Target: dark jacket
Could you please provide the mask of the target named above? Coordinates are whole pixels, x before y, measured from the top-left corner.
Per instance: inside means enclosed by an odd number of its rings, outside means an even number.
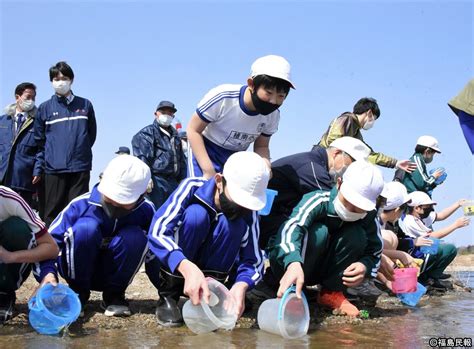
[[[172,179],[178,182],[186,177],[186,162],[181,143],[181,138],[177,136],[177,132],[172,126],[165,130],[161,128],[156,119],[152,124],[147,126],[138,132],[132,139],[132,144],[133,154],[144,162],[149,166],[152,173],[155,176]]]
[[[0,183],[15,190],[29,191],[34,193],[35,189],[32,183],[33,176],[41,174],[41,170],[39,164],[36,160],[36,155],[38,151],[34,138],[33,129],[34,117],[36,108],[27,113],[27,118],[23,123],[18,134],[15,134],[14,123],[14,116],[16,112],[16,104],[12,104],[5,108],[5,114],[0,117]]]
[[[54,94],[51,99],[41,104],[38,109],[35,120],[34,127],[34,135],[39,148],[38,160],[43,171],[48,174],[61,173],[69,173],[90,171],[92,167],[92,147],[96,138],[96,122],[94,110],[90,101],[84,98],[77,96],[68,104],[61,98]]]

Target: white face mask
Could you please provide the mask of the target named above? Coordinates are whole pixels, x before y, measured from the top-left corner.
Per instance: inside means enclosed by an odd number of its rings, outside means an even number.
[[[371,119],[371,120],[366,121],[363,127],[364,130],[368,130],[372,128],[375,122],[375,119]]]
[[[347,222],[351,222],[355,221],[360,220],[366,217],[367,213],[368,212],[360,213],[356,213],[348,210],[339,199],[340,198],[336,197],[333,202],[334,207],[336,212],[340,219]]]
[[[173,116],[165,114],[160,114],[158,117],[158,122],[161,126],[168,127],[170,126],[173,120]]]
[[[60,81],[53,80],[52,84],[56,94],[63,96],[67,94],[70,90],[71,88],[71,81],[63,80],[58,80]]]
[[[27,100],[23,100],[20,96],[19,102],[18,104],[22,111],[27,112],[28,112],[33,109],[35,105],[35,101],[31,99]]]

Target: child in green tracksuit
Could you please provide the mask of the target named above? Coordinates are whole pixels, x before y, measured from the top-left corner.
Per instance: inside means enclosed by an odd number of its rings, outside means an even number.
[[[292,215],[280,228],[279,232],[270,242],[268,250],[272,274],[280,279],[279,297],[294,282],[297,286],[297,295],[300,296],[303,284],[321,284],[323,288],[319,296],[319,303],[351,316],[358,316],[359,310],[346,299],[342,292],[347,287],[357,287],[367,278],[376,277],[380,262],[383,245],[376,219],[375,201],[383,189],[383,178],[379,170],[365,161],[356,161],[349,166],[341,181],[330,191],[316,191],[306,194],[293,211]]]
[[[441,152],[438,145],[438,141],[432,136],[420,136],[417,142],[414,155],[409,159],[416,164],[416,170],[410,173],[397,171],[395,178],[401,181],[407,189],[408,193],[416,191],[423,191],[431,196],[431,191],[438,185],[434,182],[443,174],[443,170],[437,170],[431,175],[428,174],[426,167],[426,163],[431,163],[435,154]]]

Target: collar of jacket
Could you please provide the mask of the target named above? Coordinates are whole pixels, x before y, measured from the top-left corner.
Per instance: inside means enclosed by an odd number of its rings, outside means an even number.
[[[331,190],[330,192],[328,204],[327,209],[327,215],[332,217],[336,217],[339,218],[335,210],[333,202],[336,197],[338,194],[338,190],[336,184]]]
[[[173,126],[171,124],[166,131],[167,133],[168,131],[169,136],[173,137],[177,136],[177,132]],[[161,133],[166,133],[162,131],[165,129],[160,125],[156,118],[155,119],[153,123],[154,127],[158,129]]]
[[[12,103],[12,104],[7,105],[4,109],[5,114],[11,117],[14,117],[16,113],[16,103]],[[27,111],[28,118],[34,118],[35,113],[36,113],[37,108],[36,105],[33,109],[28,112]]]
[[[214,219],[218,214],[217,210],[215,206],[214,197],[216,189],[216,183],[214,177],[205,182],[193,195],[201,202],[214,214]]]
[[[311,160],[322,165],[329,171],[328,164],[328,159],[327,148],[325,148],[319,145],[315,146],[310,152],[311,156]]]

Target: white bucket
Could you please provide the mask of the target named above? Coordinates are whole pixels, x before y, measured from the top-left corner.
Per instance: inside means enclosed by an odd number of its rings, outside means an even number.
[[[292,339],[301,337],[307,334],[310,319],[308,303],[303,293],[302,294],[302,299],[298,299],[295,293],[296,288],[292,285],[285,293],[281,299],[270,299],[263,302],[258,311],[258,323],[260,328],[265,331],[282,336],[285,338]]]

